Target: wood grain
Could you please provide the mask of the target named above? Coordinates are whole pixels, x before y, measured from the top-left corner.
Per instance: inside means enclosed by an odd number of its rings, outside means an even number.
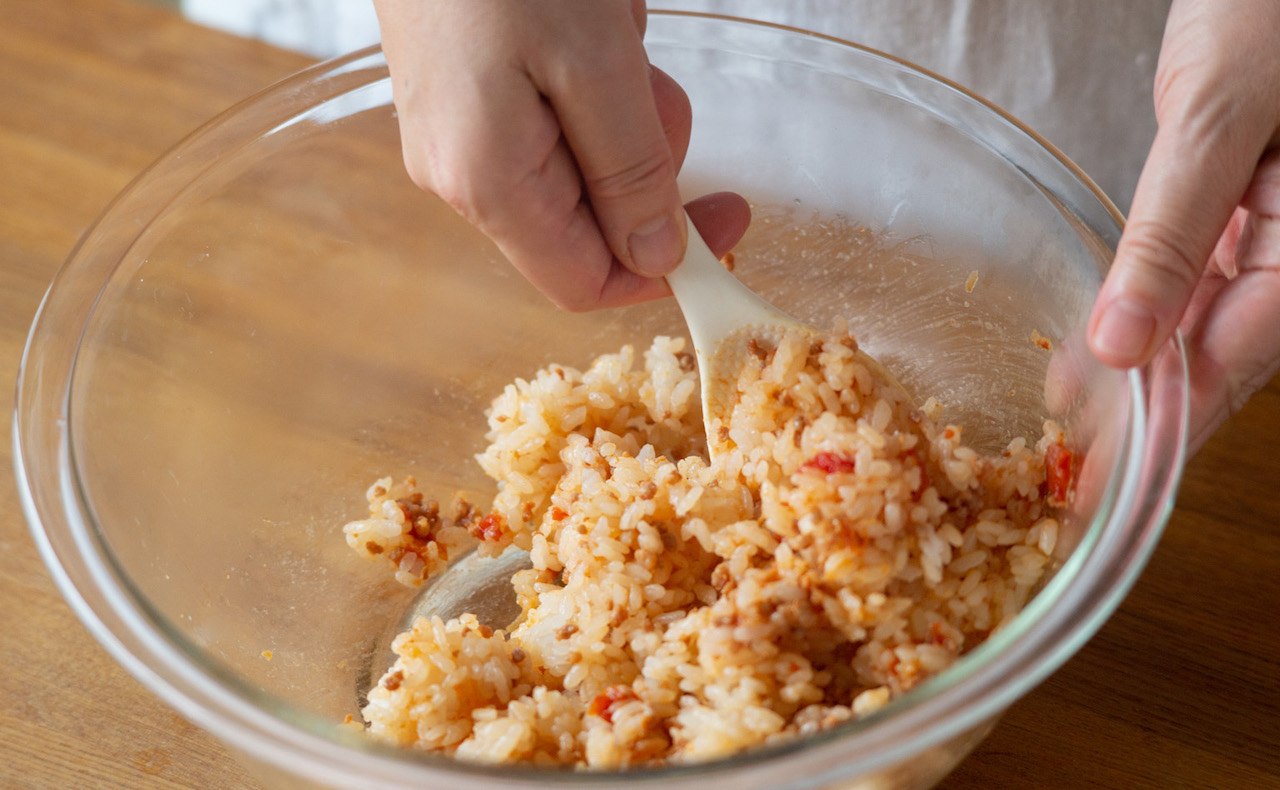
[[[305,57],[190,25],[171,12],[140,4],[110,0],[5,0],[0,29],[0,310],[0,391],[12,392],[26,332],[47,285],[80,236],[116,193],[154,159],[204,121],[252,93],[310,63]],[[0,760],[0,788],[19,790],[123,788],[256,790],[257,785],[217,742],[170,710],[115,663],[80,624],[51,581],[27,531],[13,481],[10,423],[5,419],[0,447]]]
[[[1167,533],[1136,587],[1100,633],[1059,672],[1011,708],[990,738],[941,786],[945,790],[1044,788],[1189,789],[1280,788],[1280,637],[1275,610],[1280,604],[1280,466],[1273,447],[1280,436],[1280,380],[1275,380],[1205,447],[1189,466]],[[5,0],[0,30],[0,391],[11,392],[28,325],[54,272],[96,215],[133,176],[195,126],[260,88],[309,63],[304,57],[200,28],[156,7],[119,0]],[[219,744],[161,704],[110,659],[74,617],[45,570],[23,520],[13,475],[8,420],[0,438],[0,761],[0,788],[102,788],[255,790],[256,784]]]

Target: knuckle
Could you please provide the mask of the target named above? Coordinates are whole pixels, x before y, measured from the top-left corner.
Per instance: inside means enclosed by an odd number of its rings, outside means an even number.
[[[1121,249],[1131,262],[1130,267],[1137,266],[1143,276],[1153,280],[1166,281],[1170,280],[1188,290],[1199,280],[1208,257],[1192,253],[1196,246],[1188,234],[1176,226],[1150,221],[1130,225],[1121,242]]]
[[[1280,147],[1274,147],[1267,152],[1260,161],[1247,191],[1241,204],[1246,208],[1268,218],[1280,218]]]
[[[588,312],[595,308],[597,302],[595,293],[576,289],[570,292],[558,292],[549,294],[552,301],[558,308],[566,312],[575,313],[583,313]]]
[[[424,188],[441,199],[469,223],[487,233],[491,233],[500,223],[502,201],[494,198],[507,192],[503,185],[493,183],[491,175],[486,173],[474,173],[466,161],[448,162],[438,160],[431,163],[415,180],[421,186],[418,177],[427,183]]]
[[[582,183],[575,172],[569,173],[557,158],[558,150],[552,145],[522,150],[518,156],[508,155],[489,146],[472,145],[456,154],[439,154],[426,161],[419,176],[428,184],[427,189],[437,195],[473,225],[493,236],[517,236],[546,232],[567,222],[582,199]]]
[[[428,165],[419,160],[406,156],[404,160],[404,169],[413,185],[425,192],[429,192],[433,195],[444,198],[445,201],[450,202],[447,194],[448,190],[439,186],[439,180]]]
[[[542,53],[544,70],[559,84],[568,89],[575,89],[589,83],[608,84],[623,76],[643,60],[643,46],[639,27],[633,14],[634,9],[614,3],[602,2],[592,5],[590,12],[594,23],[560,25],[550,34],[557,42],[557,48]]]
[[[603,270],[607,272],[608,264],[602,266],[570,265],[559,266],[539,272],[526,272],[537,288],[558,308],[566,312],[575,313],[589,312],[600,306],[604,277],[595,277],[595,272]]]
[[[420,189],[437,196],[470,221],[474,215],[474,197],[468,186],[469,180],[460,175],[459,166],[436,149],[429,147],[424,150],[413,149],[406,145],[403,154],[405,170],[412,183]]]
[[[664,148],[647,151],[641,156],[620,167],[586,177],[587,190],[595,201],[612,201],[636,197],[659,188],[674,178],[674,168],[669,151]]]
[[[1232,172],[1234,163],[1261,153],[1276,130],[1276,117],[1273,102],[1261,102],[1241,92],[1253,89],[1231,78],[1232,72],[1213,62],[1197,64],[1181,64],[1164,69],[1156,76],[1154,92],[1155,113],[1161,132],[1175,137],[1185,152],[1215,163],[1224,172]]]
[[[431,163],[434,153],[431,147],[414,145],[411,141],[415,138],[415,132],[413,128],[407,125],[401,125],[401,132],[402,139],[401,148],[401,155],[405,170],[412,183],[421,190],[434,193],[436,191],[432,175]]]
[[[531,175],[504,186],[503,193],[512,208],[512,215],[524,229],[535,230],[539,233],[562,237],[570,233],[583,203],[582,187],[578,182],[559,179],[544,178],[539,175]]]

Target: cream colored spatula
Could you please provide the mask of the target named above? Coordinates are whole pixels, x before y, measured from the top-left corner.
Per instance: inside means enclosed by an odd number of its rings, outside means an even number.
[[[736,384],[752,337],[773,346],[779,337],[788,330],[817,335],[817,330],[793,319],[749,289],[722,265],[709,248],[690,220],[685,259],[666,278],[686,321],[694,347],[701,381],[701,393],[709,447],[713,455],[722,445],[712,428],[717,417],[726,420],[733,407]],[[875,374],[905,392],[894,376],[874,358],[859,350],[859,359]]]

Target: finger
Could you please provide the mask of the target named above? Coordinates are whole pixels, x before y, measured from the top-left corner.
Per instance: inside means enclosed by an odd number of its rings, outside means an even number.
[[[748,202],[739,195],[729,192],[720,192],[707,195],[690,201],[686,207],[689,218],[707,245],[717,257],[722,257],[738,243],[750,224],[751,211]]]
[[[1077,332],[1062,338],[1053,348],[1046,371],[1043,391],[1046,411],[1055,419],[1063,419],[1077,405],[1088,390],[1088,385],[1093,375],[1090,363],[1093,359],[1087,348],[1083,332]]]
[[[1228,278],[1232,278],[1244,267],[1249,266],[1260,221],[1280,215],[1280,148],[1274,148],[1261,159],[1250,184],[1216,246],[1211,261],[1211,267]],[[1257,247],[1265,252],[1269,247],[1264,239]]]
[[[723,192],[700,197],[687,204],[688,217],[715,255],[722,257],[739,241],[750,223],[750,208],[746,200],[734,193]],[[665,280],[640,276],[622,266],[614,259],[596,300],[596,305],[602,307],[614,307],[632,304],[671,294]]]
[[[1216,244],[1247,184],[1249,175],[1242,166],[1215,154],[1222,142],[1213,134],[1206,141],[1186,137],[1177,123],[1161,127],[1139,181],[1127,227],[1122,235],[1110,273],[1100,292],[1088,325],[1089,347],[1103,363],[1118,367],[1128,367],[1145,363],[1174,330]]]
[[[719,256],[728,251],[740,239],[750,221],[750,210],[745,200],[735,195],[725,193],[701,198],[689,204],[688,211],[695,224],[703,223],[714,242],[709,240],[708,244]],[[653,67],[651,71],[651,83],[661,126],[677,170],[684,160],[691,134],[691,111],[687,94],[671,77]],[[636,274],[615,257],[611,260],[605,281],[592,299],[591,307],[613,307],[636,303],[670,294],[665,281]]]
[[[557,117],[523,74],[481,75],[446,85],[452,113],[431,113],[420,122],[427,128],[411,131],[406,141],[431,141],[431,155],[409,156],[405,159],[428,163],[426,173],[414,179],[437,194],[493,240],[512,265],[560,307],[575,311],[596,308],[605,290],[613,257],[600,233],[590,206],[586,203],[576,162],[560,133]],[[649,292],[649,297],[661,295],[661,288]],[[628,298],[644,298],[638,292]],[[621,286],[610,286],[610,294]]]
[[[614,258],[598,232],[593,208],[582,200],[575,162],[562,137],[548,154],[540,170],[519,182],[501,184],[489,199],[472,198],[483,204],[492,203],[479,223],[518,270],[561,308],[576,311],[612,307],[636,303],[670,294],[663,281],[636,275]],[[745,199],[733,193],[717,193],[693,200],[688,207],[689,214],[716,255],[724,255],[741,237],[750,223],[750,209]],[[655,96],[665,136],[677,164],[683,161],[690,137],[690,109],[686,94],[670,77],[654,69]],[[480,146],[469,149],[483,163],[505,154]],[[473,177],[481,180],[496,169],[491,167]],[[518,162],[504,167],[505,173],[517,170]],[[542,122],[552,124],[550,116]]]
[[[1260,222],[1260,233],[1272,251],[1262,266],[1262,257],[1219,290],[1205,314],[1205,320],[1194,328],[1188,339],[1191,383],[1191,432],[1190,451],[1194,452],[1230,415],[1239,410],[1248,398],[1280,371],[1280,219],[1272,217]]]
[[[634,275],[619,265],[605,243],[589,204],[583,200],[576,162],[562,139],[553,149],[536,175],[524,180],[508,192],[501,218],[491,216],[489,224],[481,226],[517,270],[559,307],[576,312],[642,301],[666,294],[659,281]],[[619,278],[622,272],[633,276]]]
[[[1220,249],[1216,254],[1233,261],[1234,275],[1227,277],[1205,277],[1195,295],[1184,325],[1191,368],[1191,446],[1193,453],[1213,431],[1280,370],[1280,150],[1263,158],[1232,222],[1240,227],[1234,249]]]
[[[690,141],[692,125],[692,108],[687,94],[677,82],[663,71],[655,67],[651,67],[650,82],[659,119],[677,173],[683,164]]]
[[[520,273],[561,308],[576,311],[622,306],[668,295],[664,281],[636,275],[615,259],[600,233],[592,206],[584,200],[576,160],[558,132],[557,119],[530,89],[499,96],[494,87],[474,99],[444,129],[420,135],[421,139],[435,139],[441,150],[430,188],[445,198],[489,236]],[[690,209],[705,226],[710,246],[721,254],[738,241],[749,223],[750,211],[744,198],[721,193],[694,201]],[[655,77],[664,130],[674,155],[682,159],[688,144],[690,126],[688,101],[683,91],[666,74]],[[547,146],[540,162],[526,162],[522,158]],[[491,109],[493,99],[507,115],[500,124]]]
[[[546,278],[547,270],[537,269],[525,275],[532,283],[564,308],[578,310],[625,306],[669,295],[670,291],[664,279],[644,277],[628,270],[615,259],[604,269],[570,266],[551,270]],[[691,201],[687,207],[688,215],[714,254],[722,257],[741,239],[750,222],[750,210],[748,202],[737,194],[724,192],[708,195]],[[511,251],[507,256],[514,259],[520,253]],[[577,278],[577,287],[567,281]],[[524,268],[517,263],[517,268],[524,272]]]
[[[1237,254],[1247,222],[1249,212],[1243,208],[1237,208],[1233,213],[1227,225],[1216,244],[1209,262],[1208,271],[1218,274],[1229,279],[1237,275],[1239,269],[1238,265]]]
[[[1173,332],[1266,146],[1275,140],[1280,93],[1275,80],[1244,78],[1259,68],[1257,53],[1273,51],[1275,30],[1280,28],[1280,6],[1266,0],[1242,0],[1229,10],[1216,3],[1177,0],[1170,9],[1154,88],[1158,131],[1137,187],[1127,227],[1122,236],[1113,265],[1096,302],[1087,330],[1091,351],[1106,364],[1123,367],[1147,363]]]
[[[624,28],[601,11],[602,24],[591,37],[569,36],[555,60],[543,63],[537,74],[541,89],[549,98],[580,169],[588,197],[608,247],[626,268],[647,276],[665,275],[682,257],[687,230],[676,183],[676,166],[659,114],[650,70],[640,34],[629,21]]]
[[[1241,228],[1234,255],[1237,268],[1248,266],[1255,247],[1265,259],[1270,253],[1271,248],[1265,243],[1265,239],[1258,243],[1258,224],[1263,220],[1280,217],[1280,145],[1271,150],[1263,157],[1241,202],[1241,207],[1247,214]],[[1271,227],[1267,225],[1263,230],[1268,231]]]
[[[643,39],[647,26],[647,5],[645,0],[630,0],[630,9],[634,26]]]

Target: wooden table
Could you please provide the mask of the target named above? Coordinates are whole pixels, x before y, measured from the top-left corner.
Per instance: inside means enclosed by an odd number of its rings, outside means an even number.
[[[1280,487],[1280,380],[1275,380],[1202,450],[1188,468],[1176,511],[1148,569],[1115,616],[1071,662],[1012,708],[992,736],[942,785],[947,790],[1043,788],[1210,788],[1228,790],[1280,787],[1280,507],[1275,500]],[[194,26],[167,12],[121,0],[3,0],[0,20],[0,392],[11,392],[24,338],[40,297],[64,257],[109,199],[157,155],[198,124],[235,101],[307,64],[303,57]],[[11,436],[5,419],[0,464],[0,788],[187,788],[235,790],[258,787],[217,743],[173,713],[115,664],[80,625],[51,582],[28,534],[12,479]]]

